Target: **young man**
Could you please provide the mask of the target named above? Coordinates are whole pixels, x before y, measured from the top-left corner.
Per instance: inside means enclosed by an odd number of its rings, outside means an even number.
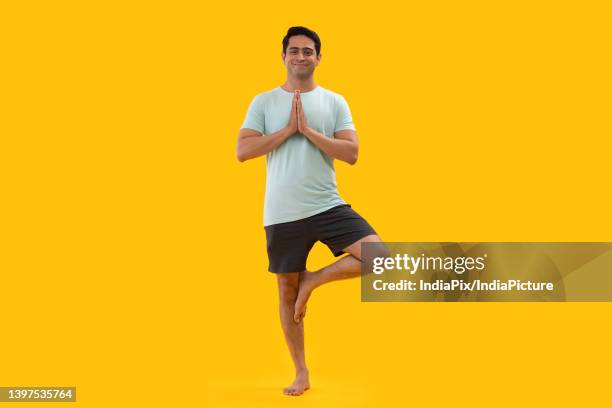
[[[321,41],[316,33],[304,27],[291,27],[284,38],[282,58],[287,70],[287,81],[281,86],[256,96],[251,104],[238,137],[237,156],[240,162],[267,154],[267,170],[264,219],[270,272],[276,273],[278,283],[281,321],[287,344],[296,369],[296,379],[283,392],[288,395],[300,395],[309,388],[309,372],[305,363],[303,322],[308,299],[315,288],[327,282],[360,276],[362,242],[381,242],[374,229],[341,198],[337,190],[333,160],[338,159],[353,165],[357,160],[358,152],[357,136],[348,105],[342,96],[321,87],[315,83],[313,75],[321,60]],[[309,251],[318,240],[326,244],[336,257],[344,253],[348,255],[320,270],[313,272],[306,271],[306,262]]]

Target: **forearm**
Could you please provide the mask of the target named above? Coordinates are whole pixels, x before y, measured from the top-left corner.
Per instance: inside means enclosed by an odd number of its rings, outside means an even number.
[[[237,154],[238,160],[242,162],[254,158],[264,155],[271,151],[284,142],[292,133],[288,126],[276,132],[263,136],[257,136],[240,138],[237,147]]]
[[[305,136],[320,149],[325,153],[335,159],[344,161],[350,164],[354,164],[357,160],[358,154],[358,145],[352,141],[348,140],[333,138],[329,138],[323,134],[314,130],[315,129],[308,128],[304,133]]]

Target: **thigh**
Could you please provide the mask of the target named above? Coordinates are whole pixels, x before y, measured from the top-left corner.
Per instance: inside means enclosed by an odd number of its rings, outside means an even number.
[[[306,270],[306,262],[308,255],[316,240],[312,235],[309,228],[308,223],[299,221],[277,224],[265,227],[267,246],[267,250],[269,261],[269,271],[275,273],[294,273]]]
[[[343,251],[352,255],[357,259],[361,260],[361,243],[374,242],[383,242],[378,235],[369,235],[355,242],[343,249]]]

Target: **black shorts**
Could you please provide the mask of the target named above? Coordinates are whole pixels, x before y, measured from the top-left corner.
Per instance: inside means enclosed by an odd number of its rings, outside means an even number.
[[[275,273],[300,272],[305,270],[307,257],[311,249],[318,240],[329,247],[334,256],[340,256],[345,248],[366,236],[376,234],[375,230],[358,214],[353,210],[349,204],[344,204],[330,209],[316,215],[295,221],[276,224],[264,227],[266,234],[269,263],[269,271]]]

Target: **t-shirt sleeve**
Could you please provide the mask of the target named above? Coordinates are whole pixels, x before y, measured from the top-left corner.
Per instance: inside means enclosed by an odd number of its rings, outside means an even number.
[[[265,133],[265,124],[264,105],[263,98],[258,94],[253,100],[250,105],[248,109],[246,117],[243,123],[241,128],[246,128],[255,130],[263,134]]]
[[[341,95],[338,99],[337,106],[336,122],[334,132],[342,130],[356,130],[352,120],[352,116],[348,104],[344,98]]]

